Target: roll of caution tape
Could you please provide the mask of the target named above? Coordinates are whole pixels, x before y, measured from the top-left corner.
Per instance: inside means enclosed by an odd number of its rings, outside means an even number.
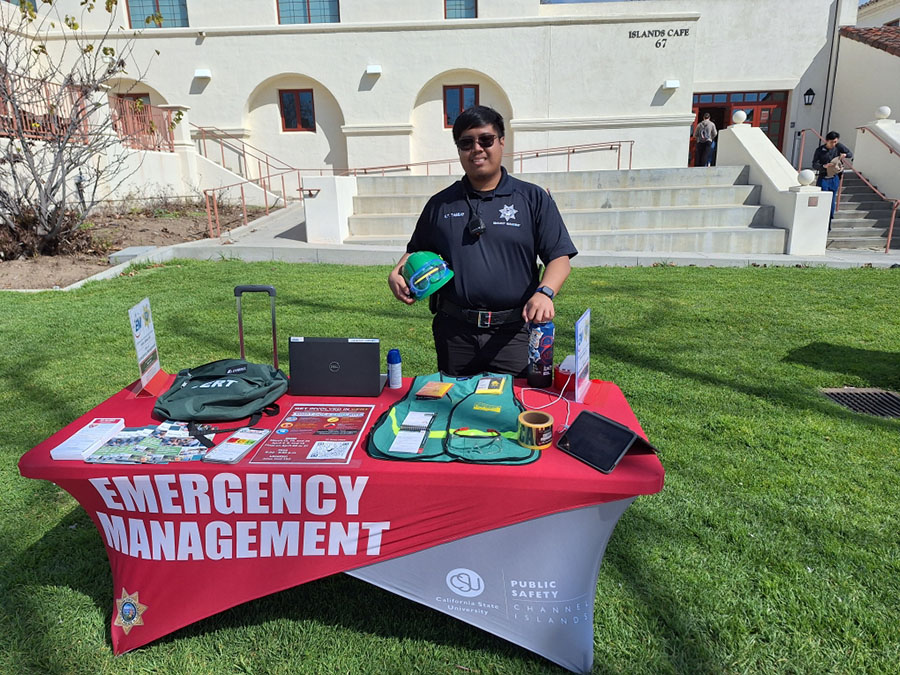
[[[551,445],[553,436],[553,417],[548,413],[541,411],[524,411],[518,415],[518,443],[524,447],[535,450],[542,450],[547,448]]]

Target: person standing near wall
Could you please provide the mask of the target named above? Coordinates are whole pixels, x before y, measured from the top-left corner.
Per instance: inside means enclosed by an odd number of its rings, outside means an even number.
[[[544,323],[555,317],[554,299],[570,273],[570,258],[578,254],[555,203],[545,189],[512,177],[501,165],[505,137],[503,118],[497,111],[485,106],[475,106],[462,112],[454,123],[452,134],[466,176],[430,198],[419,218],[404,255],[389,275],[388,282],[394,297],[408,305],[415,301],[401,272],[412,252],[427,251],[439,254],[454,272],[454,278],[434,295],[432,329],[439,371],[452,376],[472,375],[486,371],[524,376],[527,367],[528,337],[527,322]],[[542,278],[539,274],[537,258],[547,266]]]
[[[819,146],[814,153],[812,163],[813,168],[818,174],[817,184],[821,189],[832,192],[832,201],[830,218],[833,219],[837,204],[837,194],[839,190],[844,159],[852,159],[853,155],[848,147],[839,142],[840,136],[837,131],[829,131],[825,138],[825,143]],[[831,226],[829,221],[829,231]]]
[[[696,143],[695,152],[695,166],[700,167],[705,167],[710,165],[711,153],[712,145],[717,135],[717,130],[714,123],[710,119],[710,114],[708,112],[702,114],[702,121],[697,124],[694,133],[694,138]]]

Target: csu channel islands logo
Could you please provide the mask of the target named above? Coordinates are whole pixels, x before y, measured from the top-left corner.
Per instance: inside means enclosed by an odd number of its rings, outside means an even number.
[[[446,583],[449,589],[459,596],[470,598],[480,596],[484,590],[484,582],[478,573],[466,568],[456,568],[447,573],[446,579]]]
[[[147,606],[139,602],[139,592],[129,594],[123,586],[121,598],[116,600],[117,610],[114,625],[121,627],[126,635],[130,632],[131,628],[137,625],[143,625],[142,615],[146,611]]]

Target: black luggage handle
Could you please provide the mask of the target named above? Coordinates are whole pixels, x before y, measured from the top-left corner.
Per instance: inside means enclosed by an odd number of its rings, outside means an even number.
[[[246,292],[266,292],[270,297],[275,297],[276,291],[274,287],[267,285],[242,285],[234,287],[234,296],[239,297]]]
[[[276,330],[275,298],[276,292],[274,287],[267,285],[241,285],[234,288],[234,294],[236,298],[238,319],[240,350],[240,355],[241,359],[245,359],[245,350],[242,317],[242,308],[241,304],[242,294],[246,292],[264,292],[268,294],[270,298],[273,347],[273,355],[274,369],[278,369],[277,339]]]

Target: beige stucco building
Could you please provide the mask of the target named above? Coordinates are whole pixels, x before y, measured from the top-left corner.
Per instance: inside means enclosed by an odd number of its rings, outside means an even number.
[[[117,90],[147,97],[151,103],[188,105],[191,124],[226,131],[298,168],[341,169],[436,160],[455,157],[448,122],[460,105],[474,100],[497,108],[507,120],[507,150],[513,152],[608,141],[632,141],[617,159],[612,153],[586,153],[573,168],[615,168],[617,161],[644,168],[686,166],[689,161],[689,137],[697,112],[709,111],[721,128],[740,107],[791,160],[798,149],[797,132],[804,128],[824,129],[831,111],[838,30],[856,22],[857,0],[661,0],[561,3],[544,0],[254,0],[122,0],[115,23],[127,36],[137,29],[131,74],[150,64],[139,85],[123,76]],[[93,12],[81,25],[96,36],[106,26],[102,10]],[[161,10],[166,19],[160,28],[137,20],[148,8]],[[546,156],[525,161],[524,170],[560,169]],[[77,9],[79,0],[60,0],[59,7]],[[808,91],[815,92],[809,105],[803,99]]]

